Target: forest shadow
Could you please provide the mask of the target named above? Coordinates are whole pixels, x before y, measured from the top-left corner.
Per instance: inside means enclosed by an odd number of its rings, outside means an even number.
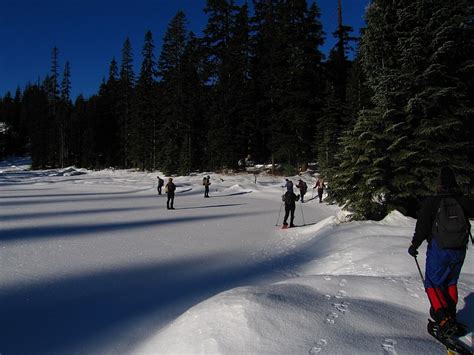
[[[233,196],[245,195],[246,194],[252,193],[252,191],[242,191],[244,192],[239,192],[228,194],[220,195],[222,194],[216,195],[210,195],[211,198],[217,198]]]
[[[153,219],[134,221],[125,221],[110,223],[103,223],[71,225],[52,225],[35,227],[3,228],[0,232],[0,241],[24,240],[31,239],[35,240],[49,238],[68,237],[91,234],[110,232],[133,230],[172,224],[190,223],[198,221],[205,221],[219,219],[237,218],[250,215],[265,214],[269,212],[243,212],[236,213],[209,215],[177,217],[165,219]]]
[[[127,337],[138,320],[153,317],[153,328],[140,332],[140,339],[136,335],[120,344],[121,347],[133,347],[184,312],[188,308],[218,293],[235,287],[247,285],[254,280],[270,274],[277,278],[273,268],[274,264],[280,265],[290,261],[291,255],[286,254],[278,257],[270,263],[243,263],[242,258],[231,253],[225,253],[155,263],[139,266],[132,266],[109,271],[99,271],[58,280],[37,282],[29,286],[2,288],[0,294],[0,312],[2,319],[0,326],[0,352],[4,354],[85,352],[89,346],[108,346],[110,332],[116,336]],[[114,347],[115,351],[123,353],[131,349],[118,349]]]
[[[22,220],[29,219],[42,218],[63,217],[67,217],[80,216],[92,214],[104,214],[120,212],[131,212],[147,210],[154,209],[158,207],[152,206],[142,206],[140,207],[130,207],[110,208],[88,209],[75,210],[63,211],[36,212],[28,213],[22,213],[7,215],[0,215],[0,221]]]
[[[121,200],[138,199],[144,200],[145,199],[156,199],[160,197],[155,194],[140,195],[129,192],[124,193],[121,192],[117,193],[97,193],[75,194],[63,194],[62,198],[57,198],[58,195],[38,195],[33,197],[36,199],[22,200],[20,199],[12,201],[1,201],[2,206],[11,206],[36,205],[60,203],[78,202],[111,201]],[[3,198],[8,200],[8,196]]]
[[[246,203],[236,203],[232,204],[226,204],[212,205],[198,206],[184,207],[176,208],[176,210],[198,209],[200,209],[217,208],[226,207],[230,207],[237,206],[246,205]]]
[[[149,190],[149,188],[144,189],[139,189],[126,191],[112,192],[88,193],[90,192],[82,193],[67,193],[44,195],[46,194],[30,195],[24,195],[4,196],[0,196],[0,199],[7,199],[30,198],[50,198],[67,197],[71,197],[96,196],[106,196],[123,195],[132,194]],[[36,189],[39,190],[53,190],[51,189]],[[20,191],[28,191],[26,190],[17,190]]]

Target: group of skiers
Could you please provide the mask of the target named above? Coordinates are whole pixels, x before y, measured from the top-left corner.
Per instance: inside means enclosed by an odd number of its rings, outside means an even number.
[[[282,228],[284,229],[288,228],[288,217],[290,217],[290,222],[289,227],[294,227],[294,215],[296,207],[296,203],[300,198],[302,203],[304,203],[304,197],[306,193],[308,188],[307,183],[300,178],[296,186],[299,190],[301,194],[297,195],[293,192],[293,182],[287,178],[286,180],[285,186],[287,190],[282,197],[285,207],[285,214]],[[324,190],[326,186],[323,179],[318,178],[318,179],[313,189],[317,189],[320,204],[321,203]]]
[[[173,182],[173,178],[169,177],[166,185],[164,185],[164,179],[160,178],[160,176],[157,176],[157,182],[158,180],[157,189],[158,195],[161,195],[163,186],[165,186],[165,192],[167,195],[167,209],[174,210],[174,201],[176,186]],[[209,187],[211,184],[209,175],[203,178],[204,194],[204,198],[209,198]]]
[[[169,177],[167,184],[165,186],[165,192],[167,195],[167,209],[170,210],[174,210],[174,200],[176,188],[176,186],[173,182],[173,178]],[[158,194],[161,195],[162,193],[162,188],[164,184],[164,180],[157,176],[158,183],[157,188]]]
[[[461,195],[453,170],[446,167],[441,169],[439,177],[439,189],[437,195],[426,199],[420,210],[411,244],[407,252],[415,258],[430,304],[430,314],[433,320],[429,322],[428,331],[447,346],[455,344],[454,338],[467,332],[466,328],[456,320],[456,308],[458,301],[458,293],[457,284],[466,254],[469,235],[473,243],[469,218],[474,218],[474,200]],[[294,219],[296,203],[299,199],[303,202],[308,188],[307,183],[300,179],[296,185],[300,192],[297,196],[293,190],[293,182],[287,178],[284,187],[286,191],[281,198],[285,208],[283,228],[294,227]],[[416,258],[418,254],[417,250],[425,239],[428,244],[426,256],[426,265],[424,278]],[[171,176],[165,186],[165,192],[167,196],[167,209],[173,209],[176,187]],[[317,190],[319,200],[321,204],[326,183],[320,177],[313,188]],[[210,176],[205,176],[203,181],[205,199],[209,197]],[[161,194],[164,181],[158,175],[158,194]],[[288,217],[290,221],[288,226]]]
[[[300,193],[297,197],[293,192],[293,182],[288,179],[286,179],[287,194],[283,195],[283,200],[285,203],[285,213],[284,226],[287,226],[287,220],[290,213],[291,213],[290,227],[293,227],[295,203],[300,197],[302,202],[304,202],[304,197],[308,188],[307,183],[300,178],[296,187],[299,189]],[[164,180],[157,175],[157,182],[158,180],[157,188],[158,194],[161,195],[163,186],[165,187],[165,192],[167,195],[167,209],[174,210],[174,199],[176,187],[172,178],[168,178],[168,183],[164,185]],[[323,190],[326,186],[323,179],[318,179],[313,189],[317,189],[320,204],[322,201]],[[202,185],[204,186],[204,198],[209,198],[209,191],[211,183],[210,180],[210,175],[203,177]]]

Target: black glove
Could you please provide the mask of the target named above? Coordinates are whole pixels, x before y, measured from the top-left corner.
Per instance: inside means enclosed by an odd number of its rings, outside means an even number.
[[[416,257],[418,254],[417,248],[413,245],[412,245],[408,248],[408,252],[412,257],[416,258]]]

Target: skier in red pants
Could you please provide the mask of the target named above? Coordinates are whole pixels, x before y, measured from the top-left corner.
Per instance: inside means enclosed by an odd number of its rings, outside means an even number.
[[[446,334],[460,332],[460,327],[456,320],[456,307],[458,299],[457,283],[465,257],[470,230],[469,217],[474,217],[474,201],[461,195],[453,171],[448,168],[442,168],[439,179],[439,193],[435,196],[426,199],[419,214],[414,235],[408,253],[415,258],[418,254],[417,249],[425,239],[428,243],[426,258],[425,287],[431,306],[430,312],[433,319],[438,324],[440,331]]]

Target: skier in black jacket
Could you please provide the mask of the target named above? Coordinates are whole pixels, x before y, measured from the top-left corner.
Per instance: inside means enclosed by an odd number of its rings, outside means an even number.
[[[173,184],[173,179],[170,177],[168,182],[165,187],[165,191],[167,194],[167,209],[175,210],[173,206],[174,204],[174,199],[176,187],[174,183]]]
[[[428,243],[426,260],[425,287],[431,306],[430,314],[438,324],[441,331],[446,331],[456,326],[455,316],[458,299],[457,283],[466,253],[467,242],[455,247],[444,248],[439,244],[443,244],[442,235],[436,233],[434,225],[441,206],[449,198],[451,202],[457,201],[465,216],[466,230],[470,229],[468,218],[474,217],[474,201],[460,194],[459,189],[453,171],[448,168],[443,168],[440,173],[439,180],[439,193],[435,196],[426,199],[419,213],[414,235],[408,253],[415,258],[418,254],[418,248],[425,239]]]
[[[285,204],[285,213],[283,225],[283,229],[288,227],[288,225],[287,221],[290,214],[291,214],[290,219],[290,227],[294,227],[293,220],[294,222],[295,202],[299,200],[299,196],[295,195],[292,191],[287,191],[282,197],[283,200]]]
[[[159,195],[163,194],[162,193],[162,188],[164,184],[164,180],[162,179],[158,176],[157,177],[158,183],[157,190]]]

